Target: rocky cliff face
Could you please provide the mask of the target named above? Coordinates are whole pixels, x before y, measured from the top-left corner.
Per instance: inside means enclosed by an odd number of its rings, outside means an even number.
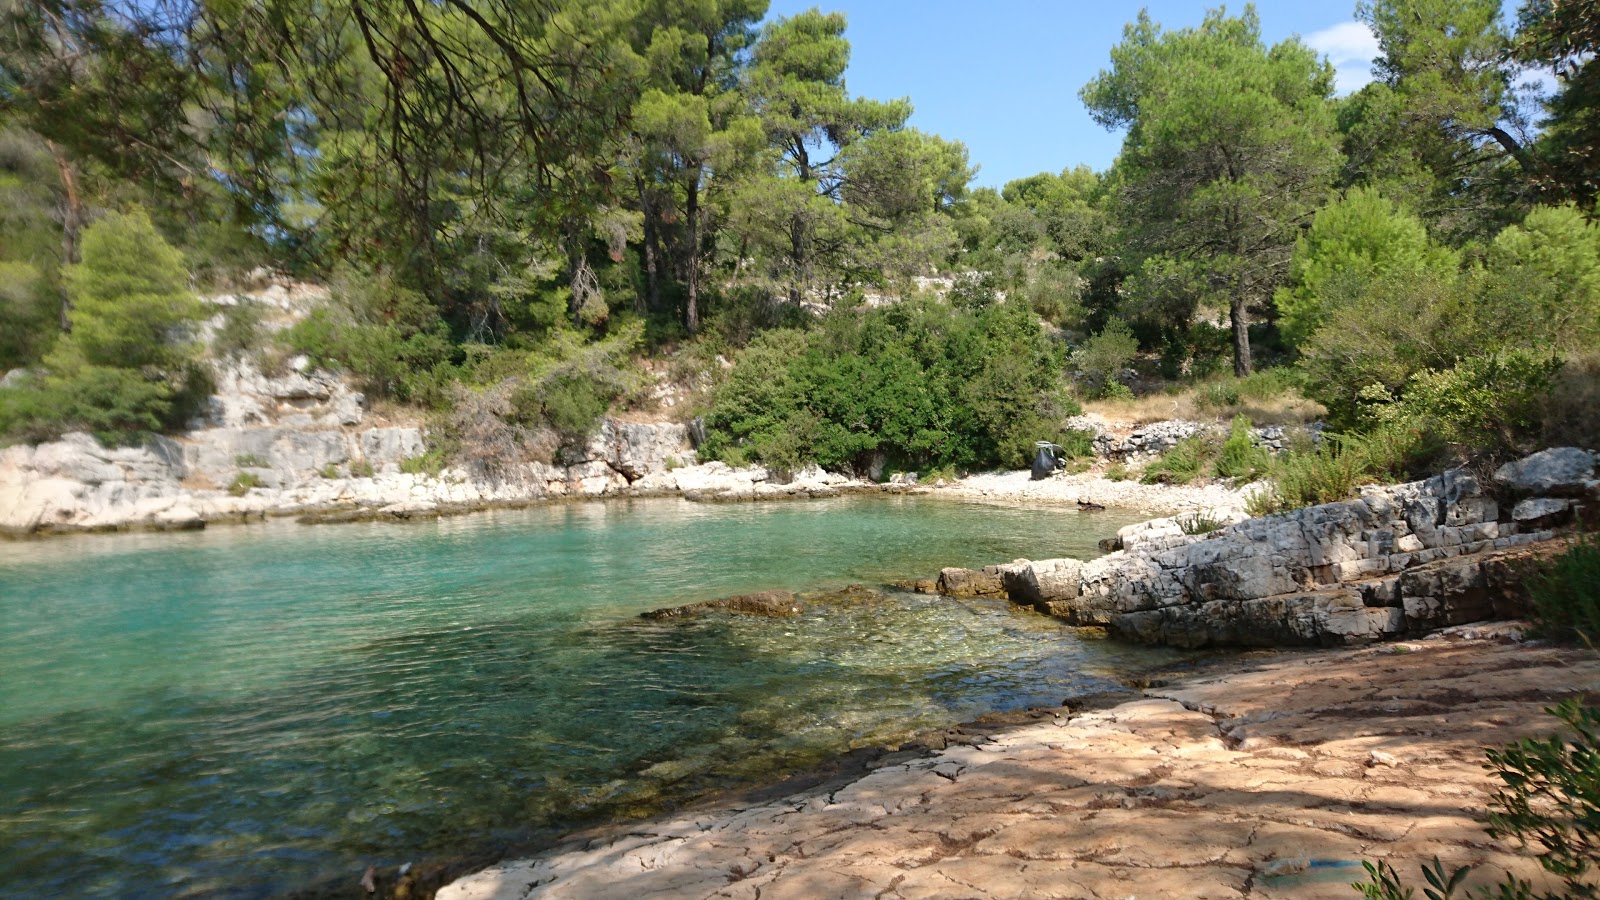
[[[1425,481],[1363,490],[1361,498],[1235,523],[1205,534],[1186,534],[1175,518],[1123,528],[1119,535],[1122,549],[1094,561],[1059,560],[1021,561],[999,568],[1010,597],[1076,624],[1107,626],[1116,635],[1139,641],[1187,647],[1339,644],[1394,637],[1519,612],[1522,594],[1515,550],[1546,541],[1583,506],[1600,502],[1595,455],[1585,450],[1561,447],[1501,468],[1494,479],[1510,505],[1501,505],[1468,471],[1456,470]]]

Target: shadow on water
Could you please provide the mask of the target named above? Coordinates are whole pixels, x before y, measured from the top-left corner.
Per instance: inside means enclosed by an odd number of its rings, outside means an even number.
[[[279,641],[316,641],[318,649],[248,679],[221,666],[204,678],[134,680],[109,703],[52,701],[59,709],[10,721],[0,742],[0,828],[9,847],[0,859],[0,884],[9,896],[267,896],[331,878],[349,882],[369,863],[390,866],[487,848],[528,847],[567,827],[651,814],[735,785],[768,782],[852,748],[898,742],[912,733],[1000,709],[1059,704],[1065,696],[1102,689],[1122,673],[1157,660],[1149,652],[1078,639],[1073,632],[1001,601],[966,601],[891,592],[870,603],[813,604],[793,619],[708,617],[681,622],[645,622],[634,617],[642,599],[611,600],[611,613],[591,614],[582,599],[562,605],[526,586],[523,602],[490,604],[465,586],[484,577],[476,557],[437,564],[433,548],[392,548],[380,535],[386,577],[375,581],[361,564],[341,589],[360,610],[393,610],[414,602],[406,594],[442,584],[440,606],[459,594],[474,612],[404,619],[404,629],[310,634],[250,607],[250,629],[281,629],[247,646],[251,652],[281,652]],[[601,536],[556,534],[544,555],[593,554]],[[290,608],[336,630],[342,620],[322,603],[303,602]],[[153,599],[145,602],[180,630],[207,631]],[[504,558],[484,565],[518,585],[535,584]],[[233,601],[213,587],[206,614],[222,617]],[[285,604],[316,570],[283,577]],[[149,626],[122,609],[115,626]],[[689,552],[678,546],[656,552],[669,560]]]

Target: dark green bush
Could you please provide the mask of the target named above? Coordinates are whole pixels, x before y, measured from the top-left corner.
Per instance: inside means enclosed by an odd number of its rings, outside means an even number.
[[[1445,370],[1428,369],[1414,375],[1407,383],[1403,397],[1397,401],[1380,389],[1370,389],[1361,395],[1370,406],[1369,415],[1379,422],[1429,432],[1448,442],[1499,455],[1523,448],[1542,426],[1542,414],[1556,377],[1563,367],[1562,360],[1549,354],[1518,350],[1470,357]]]
[[[212,339],[213,351],[220,356],[242,356],[262,349],[266,341],[266,307],[258,301],[242,300],[220,308],[221,321]]]
[[[1139,345],[1129,325],[1120,319],[1114,319],[1098,334],[1084,342],[1073,354],[1072,361],[1081,376],[1083,388],[1090,396],[1100,398],[1127,394],[1127,388],[1118,379],[1120,374],[1137,355]]]
[[[865,468],[880,452],[896,466],[919,470],[947,466],[965,470],[994,465],[1025,467],[1038,440],[1072,440],[1063,434],[1062,421],[1082,410],[1061,390],[1059,354],[1026,306],[993,302],[992,293],[980,285],[966,285],[956,303],[922,297],[879,309],[834,311],[808,333],[793,328],[768,331],[751,342],[715,394],[707,420],[709,435],[701,456],[737,463],[759,461],[784,469],[815,461],[823,466]]]
[[[455,351],[446,327],[435,308],[421,295],[400,285],[392,275],[384,272],[368,273],[346,268],[335,273],[330,304],[317,309],[279,336],[290,350],[306,355],[315,365],[347,371],[361,381],[364,390],[375,397],[438,402],[441,377],[447,381],[454,373],[437,371],[448,364]]]

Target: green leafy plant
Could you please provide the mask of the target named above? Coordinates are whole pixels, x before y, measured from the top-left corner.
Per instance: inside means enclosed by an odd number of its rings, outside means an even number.
[[[441,474],[447,463],[447,455],[442,448],[433,448],[421,454],[402,459],[399,464],[400,471],[405,474],[422,475],[437,477]]]
[[[1225,518],[1215,515],[1211,510],[1200,510],[1188,515],[1177,517],[1176,521],[1181,531],[1187,535],[1197,535],[1206,534],[1219,530],[1227,525]]]
[[[261,487],[264,483],[260,476],[251,472],[238,472],[227,487],[227,492],[234,496],[242,496],[254,488]]]
[[[1228,436],[1221,445],[1213,470],[1218,477],[1249,481],[1261,477],[1269,468],[1272,458],[1266,449],[1256,444],[1252,424],[1247,417],[1239,416],[1233,419]]]
[[[1196,435],[1180,441],[1160,457],[1146,467],[1141,476],[1141,482],[1147,484],[1161,483],[1182,485],[1191,483],[1202,475],[1212,466],[1217,450],[1214,440],[1202,435]]]
[[[1091,396],[1098,398],[1117,398],[1131,395],[1131,391],[1119,380],[1119,375],[1138,354],[1138,342],[1129,325],[1121,319],[1113,319],[1096,335],[1084,342],[1072,356],[1072,362],[1082,377],[1085,391]]]

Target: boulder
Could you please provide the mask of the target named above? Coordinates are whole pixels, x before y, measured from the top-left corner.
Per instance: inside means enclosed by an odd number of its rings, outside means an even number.
[[[999,568],[1001,580],[1006,593],[1013,602],[1031,606],[1042,612],[1073,620],[1079,616],[1077,602],[1084,564],[1077,559],[1059,558],[1055,559],[1022,562]],[[1080,624],[1100,624],[1091,622],[1084,622]]]
[[[987,570],[979,571],[952,567],[941,570],[937,583],[937,592],[943,595],[957,597],[1001,597],[1007,594],[997,567],[991,567]]]
[[[1512,511],[1512,517],[1515,522],[1531,527],[1545,527],[1563,522],[1570,517],[1572,501],[1561,498],[1529,498],[1516,504]]]
[[[1549,449],[1504,465],[1494,475],[1496,483],[1513,492],[1525,495],[1582,495],[1595,478],[1596,459],[1594,454],[1579,448],[1566,447]]]

